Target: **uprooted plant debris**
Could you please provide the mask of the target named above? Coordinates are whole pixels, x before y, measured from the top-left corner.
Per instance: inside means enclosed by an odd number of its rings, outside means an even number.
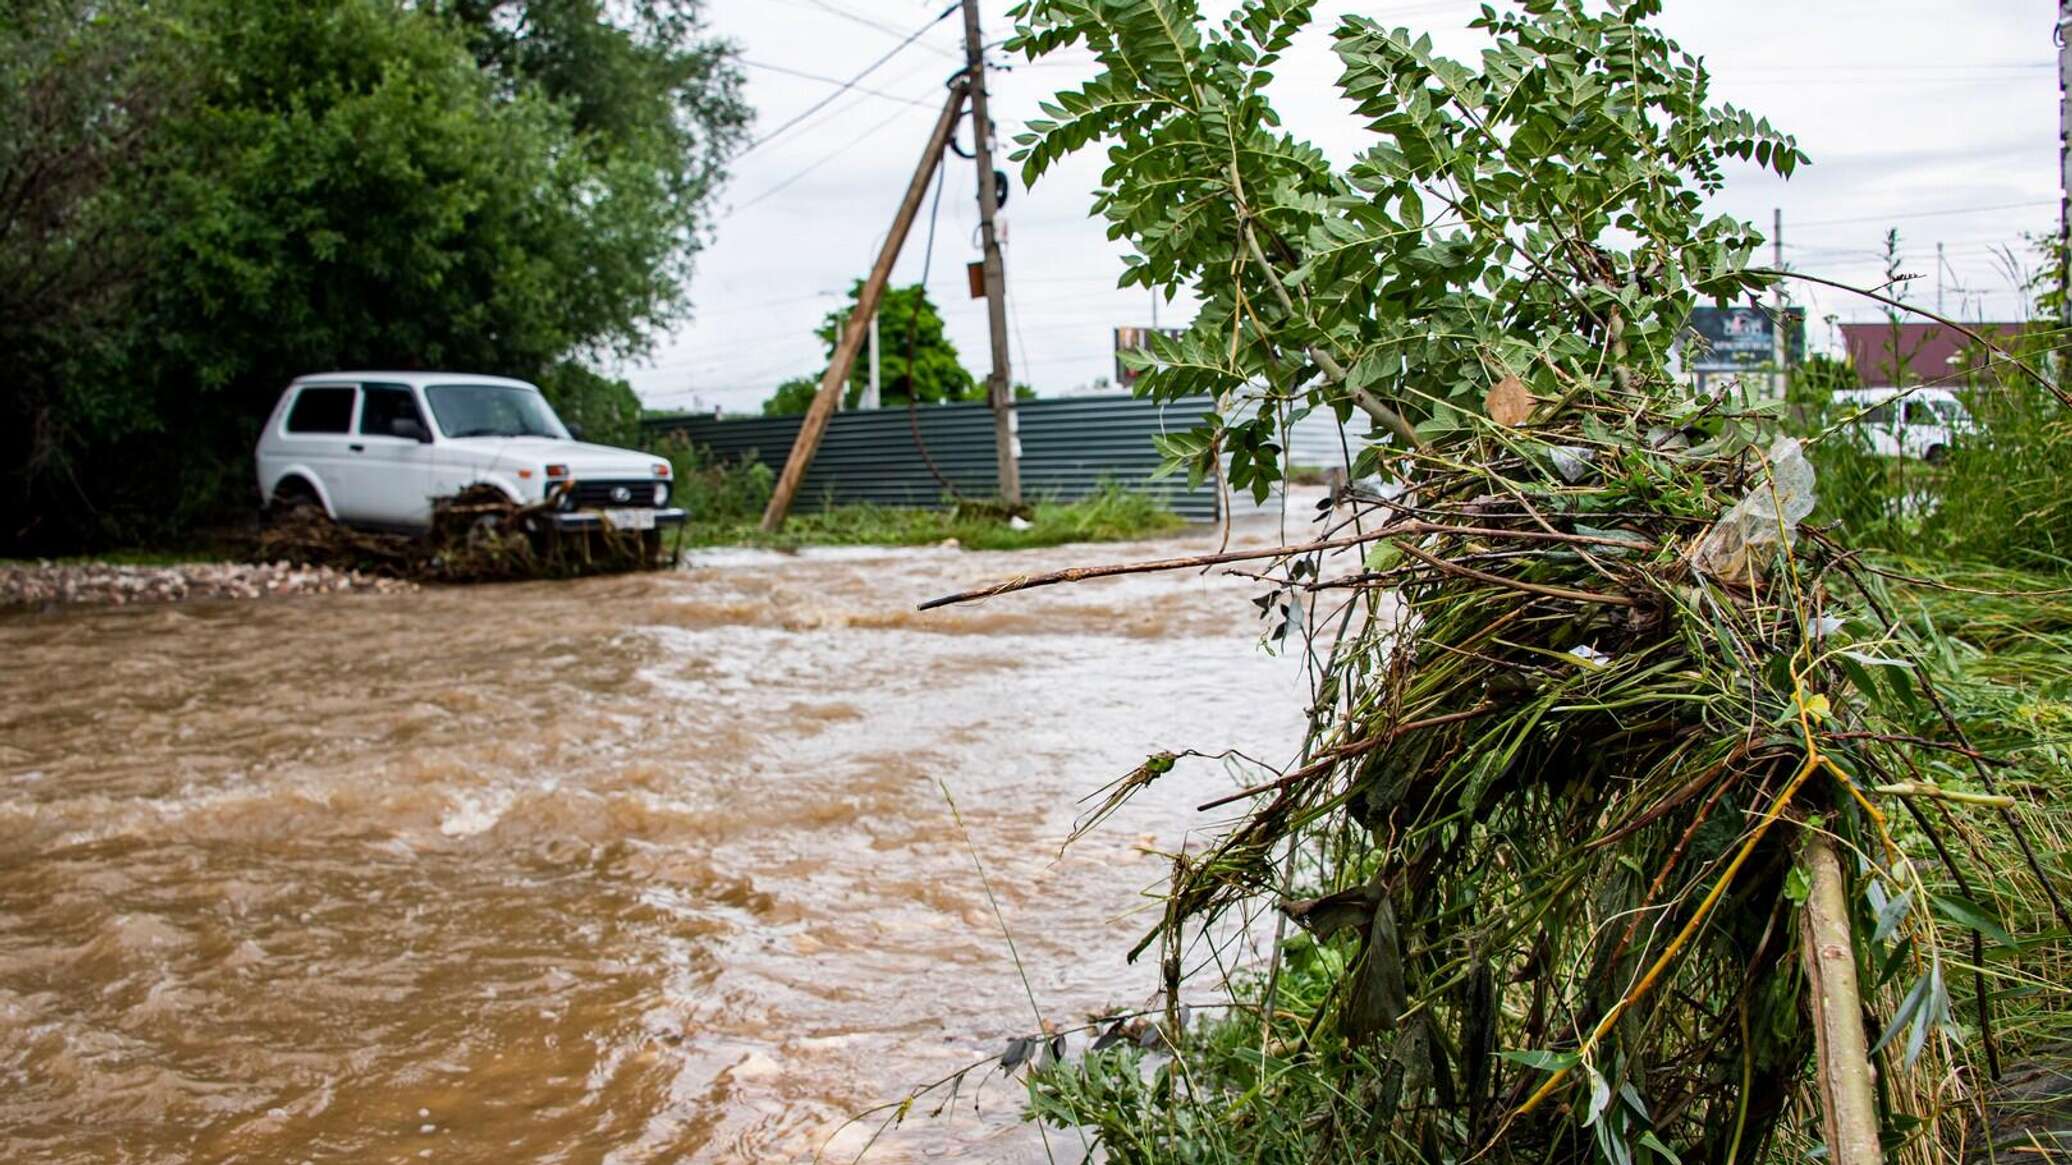
[[[1091,147],[1110,158],[1095,207],[1134,248],[1127,279],[1203,305],[1184,335],[1156,338],[1138,391],[1157,399],[1213,395],[1220,406],[1198,429],[1161,438],[1171,464],[1262,496],[1282,477],[1288,426],[1310,411],[1371,420],[1347,476],[1397,479],[1387,497],[1350,491],[1303,543],[1011,579],[938,604],[1108,575],[1264,561],[1266,639],[1307,659],[1309,730],[1299,757],[1200,807],[1219,814],[1213,840],[1176,858],[1162,916],[1131,952],[1158,955],[1168,1000],[1220,973],[1236,1016],[1203,1041],[1166,1022],[1178,1060],[1153,1069],[1119,1046],[1033,1072],[1031,1108],[1043,1122],[1077,1128],[1110,1160],[1740,1164],[1824,1157],[1834,1165],[1962,1160],[1987,1088],[2062,1008],[2067,870],[2050,819],[1951,707],[1948,636],[1894,599],[1895,582],[1814,518],[1816,471],[1760,390],[1703,391],[1680,375],[1672,353],[1696,305],[1753,299],[1784,276],[1751,264],[1761,237],[1747,223],[1706,210],[1733,162],[1789,176],[1805,156],[1767,121],[1708,102],[1705,65],[1651,25],[1655,3],[1600,6],[1551,0],[1482,11],[1480,66],[1438,56],[1429,40],[1355,14],[1335,28],[1341,90],[1371,139],[1347,168],[1279,129],[1264,88],[1312,6],[1249,4],[1218,26],[1183,0],[1035,1],[1022,7],[1009,51],[1085,50],[1098,73],[1022,137],[1028,179]],[[1119,781],[1093,820],[1176,766],[1162,753]],[[1226,935],[1274,933],[1257,975]],[[2034,368],[1996,349],[1995,366],[2068,397]]]
[[[272,514],[257,540],[256,557],[340,568],[385,577],[437,583],[471,583],[553,578],[644,569],[657,562],[662,542],[657,534],[606,528],[572,532],[555,529],[548,505],[514,505],[495,486],[474,485],[452,497],[435,500],[431,528],[423,536],[376,532],[339,525],[314,506],[302,505]]]

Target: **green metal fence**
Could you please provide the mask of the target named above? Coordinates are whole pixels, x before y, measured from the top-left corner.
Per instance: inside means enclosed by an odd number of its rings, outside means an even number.
[[[839,412],[833,417],[797,498],[801,507],[860,502],[927,507],[943,505],[949,495],[936,474],[968,498],[992,497],[998,490],[993,414],[981,403]],[[1184,475],[1150,480],[1161,459],[1152,438],[1193,428],[1213,406],[1207,397],[1160,404],[1127,395],[1025,401],[1017,405],[1024,498],[1070,500],[1086,496],[1106,483],[1155,496],[1189,521],[1214,521],[1218,516],[1216,491],[1211,481],[1189,490]],[[650,439],[677,432],[723,459],[758,458],[780,473],[802,422],[800,417],[717,419],[702,415],[649,418],[642,423]]]

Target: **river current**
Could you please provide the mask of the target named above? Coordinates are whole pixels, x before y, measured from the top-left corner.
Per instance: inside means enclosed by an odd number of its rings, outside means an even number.
[[[705,553],[675,572],[559,583],[0,616],[0,1160],[12,1162],[628,1162],[850,1160],[869,1132],[848,1116],[1000,1049],[1008,1038],[1148,998],[1156,971],[1121,954],[1151,924],[1169,850],[1212,821],[1192,809],[1239,779],[1213,762],[1187,761],[1101,829],[1061,853],[1082,798],[1160,749],[1232,747],[1284,762],[1297,744],[1305,686],[1298,662],[1260,650],[1254,581],[1189,572],[1063,586],[923,615],[915,601],[975,582],[1063,565],[1214,550],[1212,534],[1167,541],[989,555],[948,549]],[[939,1118],[912,1117],[865,1159],[1042,1160],[1013,1086],[997,1077]],[[1273,525],[1254,518],[1236,543],[1271,542]],[[1002,937],[1002,918],[1028,973],[1026,989]]]

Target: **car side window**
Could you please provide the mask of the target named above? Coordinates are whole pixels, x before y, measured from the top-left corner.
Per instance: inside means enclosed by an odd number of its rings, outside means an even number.
[[[1894,408],[1889,402],[1871,408],[1863,414],[1863,420],[1875,425],[1890,425],[1894,419]]]
[[[350,432],[356,390],[352,387],[336,386],[313,386],[300,389],[285,426],[290,433],[345,434]]]
[[[397,436],[407,435],[396,430],[396,421],[412,422],[416,427],[416,433],[407,434],[413,437],[425,431],[424,422],[411,391],[406,386],[387,384],[369,384],[364,387],[359,432],[364,435]]]
[[[1931,425],[1939,423],[1942,419],[1930,402],[1911,401],[1906,404],[1905,417],[1907,424]]]

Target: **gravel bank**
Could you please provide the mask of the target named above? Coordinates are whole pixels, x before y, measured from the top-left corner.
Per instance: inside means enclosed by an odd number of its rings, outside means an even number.
[[[246,599],[304,594],[352,592],[391,593],[416,589],[414,583],[357,572],[284,563],[197,563],[157,566],[131,566],[90,563],[66,564],[45,562],[0,566],[0,608],[36,608],[78,604],[123,605],[223,598]]]

